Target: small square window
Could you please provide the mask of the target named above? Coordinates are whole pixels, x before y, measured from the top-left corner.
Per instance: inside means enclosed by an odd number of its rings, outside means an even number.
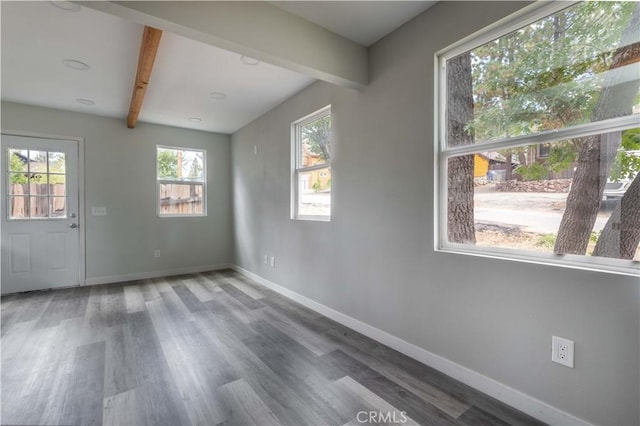
[[[186,216],[206,216],[206,151],[171,147],[157,146],[157,179],[158,211],[159,217]]]

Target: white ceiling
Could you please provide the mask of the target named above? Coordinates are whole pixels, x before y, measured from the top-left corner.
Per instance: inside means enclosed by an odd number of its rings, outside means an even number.
[[[269,2],[284,10],[314,23],[364,46],[369,46],[436,3],[437,1],[417,1],[275,1]]]
[[[15,2],[1,1],[1,96],[5,100],[125,119],[129,108],[143,26],[84,6],[76,11],[66,11],[48,2]],[[232,133],[313,82],[313,78],[263,62],[253,66],[245,65],[238,54],[164,31],[161,41],[139,121],[225,133]],[[277,6],[363,45],[369,45],[430,6],[434,2],[275,2]],[[91,68],[85,71],[72,70],[62,64],[63,59],[73,59],[88,63]],[[210,92],[223,92],[227,98],[218,101],[210,96]],[[87,106],[76,102],[78,98],[94,100],[95,105]],[[201,118],[201,122],[190,121],[194,117]]]
[[[105,14],[98,14],[85,8],[78,12],[68,12],[60,9],[47,2],[9,2],[1,1],[1,57],[2,99],[75,111],[87,112],[113,117],[123,117],[127,113],[132,91],[139,48],[139,44],[131,41],[141,39],[142,27]],[[63,59],[74,59],[92,65],[89,71],[75,71],[62,65]],[[76,98],[92,99],[97,103],[90,107],[77,104]]]
[[[252,66],[245,64],[240,55],[164,31],[139,119],[141,121],[227,133],[234,132],[310,84],[315,80],[301,74],[262,62]],[[213,92],[226,94],[226,99],[214,99],[209,95]],[[187,120],[192,117],[201,118],[202,122],[196,124]]]

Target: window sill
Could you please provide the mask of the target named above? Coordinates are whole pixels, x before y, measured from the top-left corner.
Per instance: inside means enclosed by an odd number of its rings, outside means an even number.
[[[325,222],[330,222],[331,218],[330,217],[322,216],[300,216],[296,217],[293,217],[292,220],[299,221],[306,221]]]
[[[161,218],[203,218],[208,216],[206,214],[202,214],[200,215],[159,215],[156,217]]]
[[[588,257],[589,261],[585,261],[585,256],[566,254],[543,253],[524,251],[514,251],[507,249],[502,249],[486,247],[480,248],[456,244],[449,244],[435,249],[438,252],[467,255],[495,259],[529,263],[541,265],[561,267],[580,270],[636,277],[640,277],[640,262],[629,260],[601,258],[599,257]]]

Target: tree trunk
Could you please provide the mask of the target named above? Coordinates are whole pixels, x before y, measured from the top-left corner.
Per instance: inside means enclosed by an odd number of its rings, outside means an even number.
[[[321,157],[327,161],[330,161],[331,158],[329,148],[328,146],[330,142],[330,124],[323,120],[322,125],[318,132],[316,143],[317,143],[321,151]]]
[[[508,150],[505,155],[506,159],[505,164],[506,167],[505,172],[505,181],[509,181],[512,180],[513,176],[513,152],[512,150]]]
[[[458,243],[475,244],[474,201],[474,184],[473,180],[474,164],[474,155],[469,155],[450,158],[448,165],[448,204],[447,219],[448,241]],[[448,119],[448,145],[468,145],[474,142],[473,136],[465,127],[473,118],[473,94],[471,64],[470,54],[466,53],[447,61]]]
[[[630,185],[619,203],[608,220],[597,242],[592,255],[595,256],[624,259],[633,259],[640,243],[640,174],[638,174]]]
[[[585,254],[591,233],[596,219],[605,185],[621,139],[619,131],[607,134],[589,136],[583,139],[571,188],[567,198],[566,208],[560,224],[554,250],[555,253]],[[624,80],[621,75],[613,70],[638,60],[640,56],[640,43],[634,42],[634,37],[640,24],[640,3],[638,3],[626,28],[623,33],[619,49],[615,52],[609,71],[605,77],[599,98],[592,113],[592,122],[631,114],[631,109],[640,84],[638,79]]]
[[[560,40],[564,37],[566,31],[565,29],[566,23],[564,17],[564,15],[560,14],[556,14],[553,19],[553,23],[554,31],[553,39],[554,43],[558,42]]]
[[[615,157],[621,138],[620,131],[601,135],[594,135],[584,138],[582,142],[582,148],[578,157],[576,169],[570,191],[567,198],[565,211],[559,229],[554,251],[560,253],[585,254],[598,213],[603,192],[611,165]]]
[[[474,155],[465,155],[450,159],[448,166],[448,239],[451,242],[471,244],[475,244],[474,200],[473,170],[474,160]]]
[[[520,166],[526,166],[530,163],[527,162],[527,156],[525,152],[521,150],[518,154],[518,159]],[[531,158],[533,158],[532,156]]]

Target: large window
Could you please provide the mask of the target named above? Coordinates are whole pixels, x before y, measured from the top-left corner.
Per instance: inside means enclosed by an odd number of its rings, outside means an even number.
[[[158,208],[159,216],[206,216],[206,152],[202,150],[196,150],[171,147],[157,146],[157,180]]]
[[[439,55],[438,89],[437,200],[438,207],[437,248],[442,250],[638,275],[640,271],[640,128],[640,2],[591,2],[571,4],[560,2],[533,6],[515,19],[458,44]]]
[[[293,123],[292,128],[293,164],[292,189],[292,217],[298,219],[329,220],[331,213],[331,112],[329,106]]]

